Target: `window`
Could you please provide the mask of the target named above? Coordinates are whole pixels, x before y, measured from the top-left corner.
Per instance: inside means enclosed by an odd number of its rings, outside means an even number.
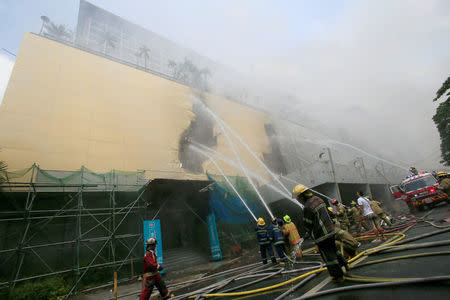
[[[421,178],[405,184],[404,187],[405,192],[409,192],[421,189],[426,187],[431,186],[437,183],[434,177],[430,176],[426,176],[428,177],[423,177]]]

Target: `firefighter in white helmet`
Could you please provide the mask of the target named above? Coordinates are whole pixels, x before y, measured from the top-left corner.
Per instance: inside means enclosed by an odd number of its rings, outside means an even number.
[[[161,275],[159,271],[163,270],[163,266],[159,265],[157,261],[157,257],[155,248],[157,242],[155,238],[149,238],[145,243],[146,248],[146,252],[144,256],[143,263],[144,274],[143,275],[143,286],[141,294],[139,300],[149,300],[154,286],[156,286],[160,294],[163,299],[169,299],[169,292],[164,281],[162,279]]]

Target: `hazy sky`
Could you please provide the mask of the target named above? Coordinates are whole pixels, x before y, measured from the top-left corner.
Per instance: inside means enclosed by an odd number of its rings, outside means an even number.
[[[329,128],[329,136],[364,146],[366,150],[402,160],[407,166],[414,163],[427,165],[439,159],[439,136],[431,119],[437,105],[432,100],[436,91],[450,74],[450,0],[368,1],[259,1],[196,1],[92,0],[90,2],[234,69],[252,78],[252,85],[270,86],[293,95],[299,100],[288,102],[277,99],[284,108],[298,114],[300,120],[306,115],[321,121],[308,123],[312,127]],[[5,48],[14,53],[18,51],[24,31],[39,32],[41,24],[40,15],[47,15],[52,21],[75,28],[79,0],[0,0],[0,48]],[[6,84],[14,58],[2,51],[0,55],[0,99]]]

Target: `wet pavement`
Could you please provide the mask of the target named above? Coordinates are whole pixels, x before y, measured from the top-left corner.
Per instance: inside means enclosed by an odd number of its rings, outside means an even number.
[[[249,265],[253,261],[257,261],[256,257],[230,265],[231,268],[245,265],[249,266],[210,278],[171,287],[177,297],[190,293],[217,283],[225,284],[222,288],[212,291],[210,286],[209,293],[220,293],[228,289],[239,288],[231,292],[243,292],[243,294],[230,297],[215,297],[221,299],[274,299],[299,283],[302,279],[286,284],[282,283],[312,270],[303,271],[287,274],[273,274],[273,272],[312,267],[311,261],[320,262],[320,256],[314,255],[305,255],[304,261],[282,268],[277,265],[268,265],[264,267],[259,263]],[[392,249],[400,249],[400,251],[370,254],[359,259],[353,269],[349,272],[349,276],[356,276],[383,278],[425,278],[450,275],[450,244],[445,245],[414,249],[402,249],[396,243]],[[284,299],[293,299],[332,289],[364,285],[361,289],[345,291],[320,296],[319,299],[368,299],[381,298],[390,299],[394,298],[401,299],[450,299],[450,286],[449,281],[419,283],[401,286],[379,287],[372,287],[372,283],[348,281],[341,283],[331,283],[326,269]],[[432,232],[441,232],[441,233],[406,243],[402,245],[420,244],[439,241],[450,240],[450,230],[445,229],[450,223],[440,221],[450,216],[450,205],[441,205],[430,211],[415,214],[414,225],[401,230],[406,236],[405,240]],[[373,264],[367,264],[376,260],[415,254],[428,254],[432,252],[438,254],[431,256],[411,257]],[[140,282],[130,287],[129,291],[134,290],[136,294],[125,297],[119,297],[119,299],[138,299]],[[361,240],[360,252],[380,245]],[[256,283],[240,288],[239,286],[272,275],[271,277]],[[393,228],[411,222],[404,220],[394,224]],[[240,278],[257,273],[265,274],[258,277],[248,278]],[[393,239],[398,238],[398,235],[388,236],[386,243]],[[122,287],[119,287],[119,296],[126,294]],[[256,292],[259,289],[267,289],[267,287],[274,287],[270,289]],[[433,227],[430,223],[422,222],[427,221],[441,228]],[[101,297],[95,297],[95,299],[108,299]],[[208,290],[202,290],[203,295]],[[428,215],[423,219],[419,219],[425,215]],[[248,295],[248,291],[255,291]],[[222,267],[220,271],[227,269]],[[211,272],[205,276],[211,276]]]

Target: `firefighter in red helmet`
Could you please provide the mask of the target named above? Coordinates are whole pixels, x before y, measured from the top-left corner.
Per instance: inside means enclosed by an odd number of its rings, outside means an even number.
[[[154,286],[156,286],[160,294],[163,299],[169,299],[169,292],[164,281],[162,279],[161,275],[159,271],[163,270],[163,266],[159,265],[157,261],[157,257],[155,248],[157,242],[155,238],[150,238],[145,242],[146,248],[146,252],[144,256],[143,263],[144,274],[143,275],[143,287],[139,300],[149,300]]]

